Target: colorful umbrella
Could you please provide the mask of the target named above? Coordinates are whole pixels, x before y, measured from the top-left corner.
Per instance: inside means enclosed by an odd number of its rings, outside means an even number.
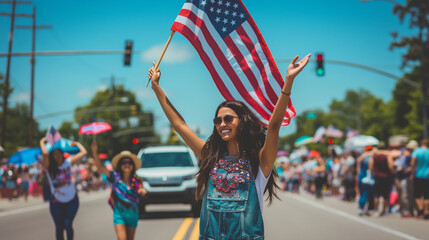
[[[313,157],[317,158],[320,157],[321,154],[319,154],[321,153],[315,150],[311,150],[308,155],[308,157],[311,157],[309,158]]]
[[[314,142],[313,141],[313,137],[309,136],[303,136],[299,137],[295,142],[294,145],[297,147],[310,143]]]
[[[377,145],[379,144],[379,140],[372,136],[363,135],[359,135],[354,137],[353,137],[346,140],[344,144],[344,145],[346,149],[359,148],[364,148],[365,146],[372,145]]]
[[[7,162],[8,163],[13,164],[19,166],[23,164],[29,165],[35,163],[37,160],[38,156],[39,156],[42,154],[40,149],[38,148],[30,148],[18,152],[11,155]]]
[[[99,152],[98,157],[100,160],[108,159],[108,154],[104,153],[100,153]]]
[[[93,123],[86,124],[80,127],[79,134],[89,134],[94,135],[107,131],[111,130],[112,128],[108,123],[102,122],[91,122]]]

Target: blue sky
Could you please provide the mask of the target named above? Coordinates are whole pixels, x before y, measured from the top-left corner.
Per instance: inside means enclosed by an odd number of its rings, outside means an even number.
[[[109,78],[113,75],[118,78],[116,82],[135,92],[144,109],[155,113],[156,132],[164,136],[169,132],[169,125],[151,89],[145,88],[147,71],[153,61],[157,60],[162,48],[170,34],[170,28],[184,2],[183,0],[159,0],[97,1],[93,0],[55,1],[32,0],[37,9],[37,23],[44,25],[52,25],[54,29],[37,31],[36,51],[77,50],[123,50],[126,39],[134,40],[134,49],[140,53],[133,55],[131,67],[123,67],[121,55],[41,56],[37,58],[35,81],[35,116],[69,110],[88,104],[96,91],[108,87],[110,83]],[[245,5],[257,24],[275,59],[289,59],[297,55],[302,57],[309,53],[324,52],[325,59],[346,61],[370,66],[400,76],[404,73],[400,68],[402,50],[389,51],[389,45],[393,39],[389,34],[394,31],[407,35],[414,33],[408,27],[407,22],[400,24],[398,18],[392,14],[392,4],[384,1],[362,2],[358,0],[303,0],[299,1],[279,0],[267,1],[243,0]],[[162,72],[161,85],[172,102],[192,128],[200,127],[203,137],[207,137],[212,128],[212,121],[215,109],[223,100],[203,63],[189,42],[179,34],[175,34],[160,68]],[[362,70],[325,63],[326,76],[318,78],[315,73],[315,63],[310,63],[296,79],[292,91],[292,100],[298,114],[306,110],[317,109],[327,110],[332,99],[343,99],[346,90],[364,88],[386,101],[391,99],[395,81],[386,77]],[[11,67],[11,86],[15,89],[10,103],[29,102],[30,82],[30,66],[28,57],[13,57]],[[31,51],[31,30],[15,29],[13,52]],[[10,22],[8,17],[0,17],[0,53],[7,53]],[[71,112],[54,117],[37,119],[43,129],[51,125],[59,127],[63,121],[74,120]],[[280,136],[292,133],[295,129],[293,120],[290,125],[281,129]],[[31,13],[33,7],[26,5],[18,5],[17,13]],[[15,25],[31,25],[31,19],[18,18]],[[288,63],[277,61],[280,72],[285,75]],[[0,72],[6,73],[6,58],[0,58]],[[0,4],[0,12],[10,12],[10,5]]]

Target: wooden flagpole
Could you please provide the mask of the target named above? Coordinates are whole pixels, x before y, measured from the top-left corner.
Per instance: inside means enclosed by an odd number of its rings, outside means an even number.
[[[175,32],[176,31],[172,31],[170,36],[161,54],[161,55],[158,60],[155,66],[155,71],[157,70],[166,51],[173,36]],[[146,87],[148,87],[149,84],[151,80],[149,77]]]

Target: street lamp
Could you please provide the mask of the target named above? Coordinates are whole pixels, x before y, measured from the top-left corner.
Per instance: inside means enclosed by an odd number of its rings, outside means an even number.
[[[423,138],[428,138],[428,132],[427,115],[426,88],[425,69],[423,65],[426,56],[425,55],[425,45],[423,37],[423,33],[424,29],[424,28],[422,23],[419,24],[419,40],[421,44],[422,52],[421,50],[420,60],[421,74],[420,72],[422,83],[420,87],[422,94],[422,105],[423,125]],[[361,2],[382,1],[394,4],[395,5],[400,5],[399,3],[393,0],[361,0]]]

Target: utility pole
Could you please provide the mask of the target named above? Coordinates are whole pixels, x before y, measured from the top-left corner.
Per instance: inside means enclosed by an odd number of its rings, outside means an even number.
[[[53,27],[51,26],[47,26],[43,25],[37,26],[36,23],[36,8],[37,7],[33,6],[33,11],[32,18],[33,22],[32,26],[16,26],[17,29],[31,29],[32,31],[32,53],[30,57],[31,69],[31,78],[30,103],[30,107],[29,128],[29,147],[33,147],[34,122],[33,114],[34,108],[34,87],[35,65],[35,50],[36,34],[36,30],[39,29],[50,29]]]
[[[11,21],[9,36],[9,43],[8,50],[7,63],[5,81],[5,87],[3,99],[3,108],[2,123],[1,142],[1,146],[5,147],[4,146],[6,138],[7,116],[8,105],[9,89],[10,84],[9,82],[10,76],[10,72],[11,56],[13,40],[14,26],[16,14],[15,13],[17,4],[32,4],[32,2],[28,2],[12,0],[13,1],[0,1],[0,4],[12,4],[12,12],[10,13]],[[1,153],[0,152],[2,158],[3,156],[2,151]],[[0,14],[1,15],[8,15],[6,14]]]

